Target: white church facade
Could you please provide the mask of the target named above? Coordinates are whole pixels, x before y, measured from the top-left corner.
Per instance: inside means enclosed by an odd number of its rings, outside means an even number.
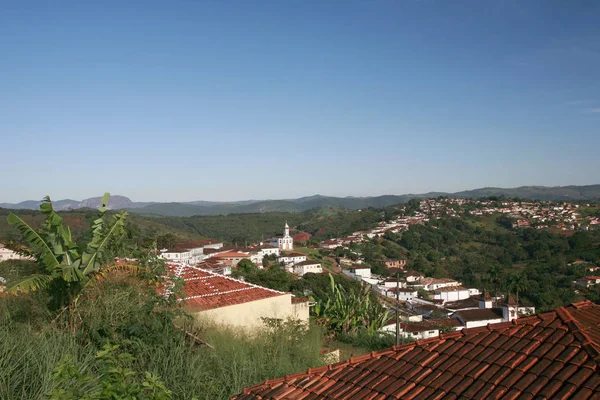
[[[289,251],[293,250],[294,246],[293,242],[293,238],[289,235],[289,227],[287,221],[284,228],[284,233],[283,237],[275,237],[268,239],[268,243],[273,246],[277,246],[281,251]]]

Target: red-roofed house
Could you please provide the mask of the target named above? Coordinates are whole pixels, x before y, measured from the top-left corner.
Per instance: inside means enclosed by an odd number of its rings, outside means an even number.
[[[353,358],[343,362],[310,369],[306,372],[267,381],[246,389],[232,399],[238,400],[305,399],[367,399],[376,400],[399,399],[574,399],[600,399],[600,306],[587,301],[559,308],[553,311],[505,322],[453,332]]]
[[[183,264],[168,264],[169,269],[172,275],[183,278],[185,282],[184,308],[193,316],[199,318],[207,318],[216,322],[229,325],[249,328],[262,326],[262,318],[297,319],[308,323],[309,316],[308,300],[294,301],[295,297],[291,294],[270,289],[255,285],[195,267]]]
[[[219,253],[212,257],[213,259],[222,261],[226,261],[230,263],[234,268],[241,260],[246,259],[250,259],[251,257],[249,253],[237,252],[231,251],[229,252]]]
[[[587,276],[583,278],[581,278],[576,280],[575,283],[581,286],[588,287],[588,288],[594,285],[600,284],[600,276]]]

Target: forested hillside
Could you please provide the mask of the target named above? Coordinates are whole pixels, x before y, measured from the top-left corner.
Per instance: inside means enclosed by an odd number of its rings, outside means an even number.
[[[509,290],[515,292],[514,281],[521,277],[520,290],[524,299],[542,310],[548,310],[584,297],[598,301],[598,292],[573,285],[575,280],[589,274],[585,267],[600,264],[600,230],[566,234],[528,228],[517,230],[507,229],[498,223],[499,215],[485,217],[443,218],[424,225],[416,225],[400,235],[387,233],[383,238],[377,238],[367,243],[355,246],[365,257],[368,263],[380,270],[386,270],[381,264],[387,258],[407,257],[409,268],[434,277],[449,277],[459,280],[469,287],[485,288],[492,293],[497,292],[506,294]]]
[[[352,211],[336,208],[324,208],[300,213],[272,213],[234,214],[218,216],[170,217],[148,215],[130,214],[126,225],[130,233],[130,237],[145,238],[155,238],[161,235],[171,234],[180,239],[214,238],[241,245],[262,240],[281,233],[286,222],[294,229],[308,233],[320,239],[350,234],[355,231],[371,228],[380,220],[383,214],[383,210],[371,209]],[[95,215],[95,211],[88,209],[59,212],[66,222],[72,226],[73,234],[77,239],[89,226],[89,222]],[[11,210],[0,209],[0,243],[17,238],[17,231],[9,226],[6,219]],[[34,227],[39,227],[45,218],[39,211],[29,210],[19,210],[19,215]]]

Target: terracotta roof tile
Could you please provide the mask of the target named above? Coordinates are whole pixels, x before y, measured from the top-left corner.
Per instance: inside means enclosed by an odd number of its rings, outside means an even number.
[[[212,309],[244,303],[279,296],[285,295],[286,293],[273,290],[248,283],[195,267],[183,264],[168,264],[170,275],[179,277],[184,279],[185,283],[184,291],[185,295],[183,299],[186,307],[202,310]]]
[[[587,301],[560,308],[556,311],[520,319],[509,323],[493,324],[486,327],[468,329],[370,354],[323,368],[312,369],[306,373],[264,383],[244,390],[243,394],[233,397],[238,400],[261,399],[294,399],[317,398],[356,399],[450,399],[455,398],[478,399],[488,398],[501,399],[566,398],[579,399],[600,398],[600,374],[598,368],[600,337],[600,307]]]

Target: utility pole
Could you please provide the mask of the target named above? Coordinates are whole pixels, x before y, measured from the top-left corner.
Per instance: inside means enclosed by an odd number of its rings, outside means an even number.
[[[398,346],[400,343],[400,332],[399,311],[399,271],[396,276],[397,281],[396,292],[396,345]]]

